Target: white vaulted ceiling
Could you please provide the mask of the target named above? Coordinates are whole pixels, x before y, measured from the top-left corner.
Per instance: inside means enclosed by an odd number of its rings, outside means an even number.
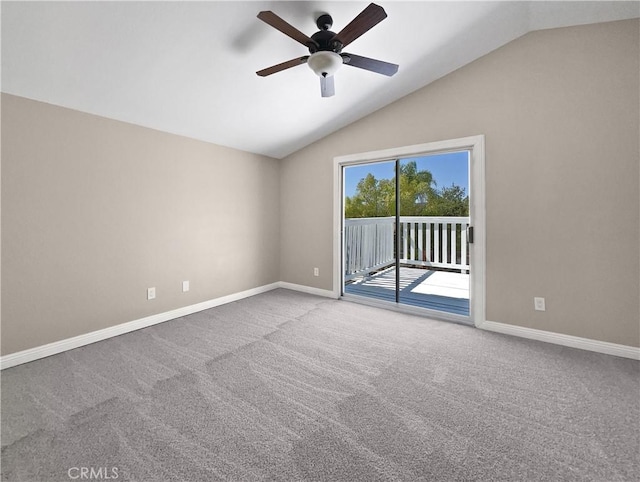
[[[338,32],[369,4],[363,2],[2,2],[2,91],[98,115],[261,154],[281,158],[394,101],[526,33],[533,30],[639,17],[639,2],[402,2],[382,0],[375,2],[384,7],[389,17],[351,44],[345,51],[399,64],[399,72],[391,78],[343,65],[335,76],[336,96],[321,99],[318,79],[305,64],[261,79],[255,71],[308,53],[304,47],[256,18],[260,10],[271,10],[309,36],[316,31],[315,18],[323,12],[333,15],[333,31]]]

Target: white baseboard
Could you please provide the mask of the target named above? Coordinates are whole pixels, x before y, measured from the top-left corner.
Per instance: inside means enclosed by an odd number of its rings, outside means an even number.
[[[575,348],[616,356],[638,360],[640,360],[640,348],[584,338],[540,330],[490,321],[485,321],[477,325],[478,328],[486,330],[545,342]]]
[[[158,314],[55,342],[0,357],[0,370],[8,368],[90,344],[133,331],[225,304],[270,291],[277,288],[282,288],[335,299],[339,298],[338,294],[333,291],[280,281],[244,291]],[[617,356],[640,360],[640,348],[622,345],[561,334],[489,321],[478,324],[478,328],[505,334]]]
[[[282,281],[278,283],[278,287],[296,291],[302,292],[319,296],[332,298],[336,300],[339,296],[335,293],[333,291],[296,284]]]
[[[0,357],[0,370],[63,352],[123,334],[184,316],[266,292],[281,287],[279,282],[270,284],[188,306],[150,316],[70,338],[51,343]]]

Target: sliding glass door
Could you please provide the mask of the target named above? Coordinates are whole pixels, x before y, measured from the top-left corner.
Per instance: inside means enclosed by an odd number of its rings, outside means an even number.
[[[346,165],[342,167],[343,202],[342,239],[343,267],[342,294],[432,311],[465,321],[470,315],[470,257],[468,229],[471,223],[470,214],[469,184],[470,150],[404,157],[381,162]]]

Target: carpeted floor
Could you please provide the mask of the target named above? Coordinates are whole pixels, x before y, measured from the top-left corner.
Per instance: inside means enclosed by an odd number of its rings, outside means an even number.
[[[277,290],[3,371],[2,376],[2,481],[63,481],[88,479],[149,481],[282,480],[368,481],[387,480],[541,480],[636,481],[640,479],[640,363],[630,360],[500,335],[462,326],[284,290]]]

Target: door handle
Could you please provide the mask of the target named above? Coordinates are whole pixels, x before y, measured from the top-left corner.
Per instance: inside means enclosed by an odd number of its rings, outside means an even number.
[[[469,245],[474,243],[474,228],[473,226],[469,226],[467,229],[468,233],[467,236]]]

